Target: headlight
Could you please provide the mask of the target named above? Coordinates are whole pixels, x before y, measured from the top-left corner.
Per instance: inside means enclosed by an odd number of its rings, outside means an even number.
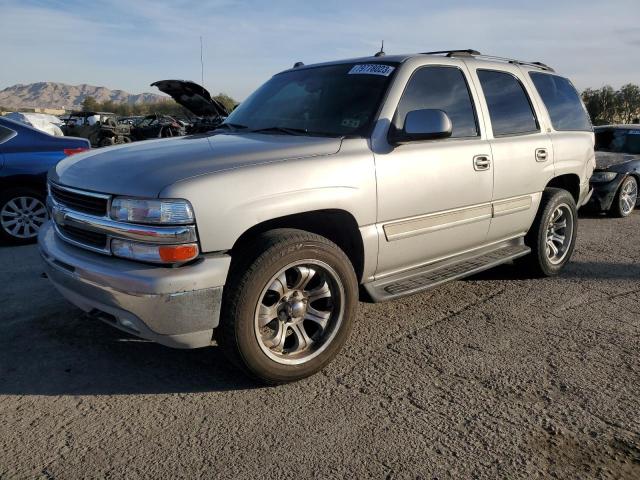
[[[110,214],[112,219],[125,222],[145,224],[186,224],[193,223],[194,219],[193,210],[190,203],[185,200],[138,199],[119,197],[115,197],[112,202]]]
[[[609,182],[615,179],[618,174],[615,172],[594,172],[590,178],[590,182],[597,183],[604,183]]]
[[[112,239],[111,244],[111,250],[114,256],[128,259],[146,262],[171,264],[187,262],[197,257],[199,252],[197,244],[163,245],[157,245],[141,243],[118,239]]]

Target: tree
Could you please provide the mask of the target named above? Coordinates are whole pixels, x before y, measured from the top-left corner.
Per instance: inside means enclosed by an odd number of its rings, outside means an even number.
[[[636,118],[640,116],[640,87],[632,84],[628,84],[616,91],[610,86],[606,86],[596,90],[592,89],[586,89],[582,94],[582,98],[594,124],[597,125],[621,123],[630,123]]]
[[[632,123],[634,119],[640,115],[640,88],[638,85],[630,84],[625,84],[616,94],[618,115],[621,122],[627,124]]]
[[[87,112],[94,111],[98,111],[99,109],[100,104],[97,102],[95,98],[91,96],[86,96],[88,97],[85,97],[82,103],[82,107],[83,111]]]
[[[238,102],[228,95],[224,93],[220,93],[212,98],[216,100],[222,104],[229,111],[233,110],[233,109],[238,103]]]

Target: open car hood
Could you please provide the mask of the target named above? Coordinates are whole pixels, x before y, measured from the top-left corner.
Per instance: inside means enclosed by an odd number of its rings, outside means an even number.
[[[212,98],[209,92],[203,87],[191,81],[181,80],[161,80],[150,84],[156,87],[161,91],[169,95],[179,104],[197,116],[205,117],[210,116],[227,117],[230,112],[219,102]]]

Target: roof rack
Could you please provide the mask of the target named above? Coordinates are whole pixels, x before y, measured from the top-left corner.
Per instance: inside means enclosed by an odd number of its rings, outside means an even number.
[[[423,52],[420,54],[434,55],[445,54],[449,57],[458,56],[479,56],[483,54],[475,50],[471,49],[459,49],[457,50],[445,50],[441,51]]]
[[[536,61],[534,62],[524,61],[503,57],[482,54],[475,50],[467,49],[465,50],[448,50],[429,52],[424,52],[421,54],[432,55],[439,55],[446,54],[447,57],[474,57],[489,60],[501,61],[516,65],[530,66],[538,68],[546,71],[555,72],[553,68],[541,62]]]

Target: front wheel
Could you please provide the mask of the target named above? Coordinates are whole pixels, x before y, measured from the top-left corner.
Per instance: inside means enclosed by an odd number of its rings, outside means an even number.
[[[614,217],[623,218],[630,215],[636,207],[638,199],[638,181],[632,176],[628,176],[622,182],[616,194],[615,198],[609,211],[609,214]]]
[[[349,259],[339,247],[325,238],[303,231],[288,229],[279,229],[262,234],[251,244],[236,254],[225,290],[218,340],[229,356],[261,381],[270,384],[283,383],[298,380],[313,374],[330,362],[342,348],[350,333],[357,306],[358,291],[356,277]]]
[[[532,226],[525,238],[525,242],[532,250],[531,255],[521,258],[521,263],[528,267],[535,276],[552,276],[557,275],[571,258],[575,245],[577,230],[577,210],[575,201],[572,195],[565,190],[554,188],[548,188],[543,192],[540,206]]]

